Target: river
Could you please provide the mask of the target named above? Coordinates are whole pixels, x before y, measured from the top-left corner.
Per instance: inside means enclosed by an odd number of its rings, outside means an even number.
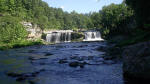
[[[105,54],[105,52],[99,51],[97,51],[97,48],[101,46],[107,46],[106,42],[72,42],[68,43],[62,43],[51,45],[40,45],[21,48],[7,50],[5,51],[0,51],[0,84],[124,84],[124,82],[122,72],[122,63],[120,62],[115,62],[112,60],[104,60],[103,57]]]

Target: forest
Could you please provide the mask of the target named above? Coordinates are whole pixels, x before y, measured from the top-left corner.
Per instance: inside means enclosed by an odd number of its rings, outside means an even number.
[[[49,6],[48,3],[41,0],[0,0],[0,84],[150,84],[150,29],[150,14],[149,10],[150,6],[150,1],[146,0],[122,0],[122,3],[118,4],[113,3],[106,5],[101,8],[99,7],[100,10],[96,12],[83,13],[79,13],[75,11],[69,12],[65,11],[61,8],[57,8]],[[28,37],[32,33],[27,30],[29,29],[22,23],[29,23],[31,29],[36,37],[36,28],[39,29],[40,38],[36,39]],[[105,0],[87,0],[88,3],[96,1],[98,3]],[[86,4],[86,2],[81,2],[81,4]],[[77,0],[71,0],[79,3]]]
[[[80,14],[74,11],[70,13],[64,11],[60,8],[55,8],[51,7],[45,2],[41,0],[0,0],[0,33],[0,42],[3,43],[10,43],[15,41],[20,40],[26,39],[27,35],[26,29],[22,26],[21,22],[24,21],[31,22],[33,25],[36,24],[43,30],[53,29],[62,30],[68,30],[66,29],[75,30],[79,29],[94,30],[99,30],[101,33],[103,38],[108,39],[114,36],[121,35],[121,36],[130,37],[130,39],[134,39],[132,41],[128,42],[123,42],[123,44],[125,43],[130,44],[138,42],[138,41],[142,41],[149,40],[148,36],[149,34],[149,29],[150,25],[149,23],[150,18],[149,13],[146,9],[150,7],[149,3],[144,4],[144,1],[140,0],[136,0],[136,4],[135,2],[134,4],[135,0],[125,0],[120,4],[111,4],[107,6],[105,6],[98,12],[93,12],[86,14]],[[134,37],[137,36],[137,38],[131,38]]]

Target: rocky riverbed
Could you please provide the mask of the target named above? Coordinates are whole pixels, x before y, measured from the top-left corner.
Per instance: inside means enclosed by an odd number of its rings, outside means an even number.
[[[3,84],[124,84],[124,82],[122,72],[122,63],[120,62],[114,61],[110,59],[104,59],[105,55],[105,52],[101,51],[97,51],[97,48],[101,46],[107,46],[105,42],[75,42],[73,43],[63,43],[52,45],[32,46],[23,48],[13,49],[5,51],[0,51],[0,58],[1,56],[0,63],[0,83]]]

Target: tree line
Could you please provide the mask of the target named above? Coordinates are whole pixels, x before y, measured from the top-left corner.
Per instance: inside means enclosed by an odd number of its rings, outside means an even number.
[[[89,18],[83,14],[79,14],[74,11],[70,13],[66,12],[65,12],[60,8],[55,8],[49,7],[47,3],[42,1],[43,0],[0,0],[0,12],[3,14],[7,13],[14,17],[18,17],[23,20],[25,21],[29,21],[33,23],[34,24],[36,24],[41,27],[40,28],[44,30],[45,29],[66,29],[83,28],[88,28],[92,27],[92,23],[90,19],[91,18]]]
[[[70,13],[66,12],[64,12],[61,8],[57,8],[49,7],[47,3],[41,0],[0,0],[0,38],[0,43],[8,43],[13,42],[17,40],[21,40],[26,39],[27,35],[27,33],[25,29],[22,25],[21,22],[24,21],[30,22],[34,25],[35,24],[39,26],[42,30],[53,29],[64,29],[62,30],[72,29],[76,30],[77,29],[83,29],[92,28],[92,23],[91,19],[87,16],[83,14],[79,14],[74,11]]]
[[[145,38],[149,38],[148,37],[150,34],[150,12],[146,9],[150,8],[150,1],[142,0],[122,0],[124,1],[120,4],[111,4],[107,6],[105,6],[99,11],[100,12],[92,13],[90,17],[94,26],[94,27],[99,28],[103,36],[103,37],[108,38],[117,35],[122,35],[131,37],[136,38],[139,40],[141,40],[145,41]]]
[[[70,13],[66,12],[64,12],[61,8],[57,8],[49,7],[47,3],[41,0],[0,0],[0,32],[4,32],[0,34],[0,41],[1,43],[4,39],[4,42],[9,42],[8,39],[14,40],[26,38],[27,34],[25,30],[25,28],[19,23],[22,21],[32,22],[33,25],[36,24],[43,30],[50,29],[96,29],[101,31],[103,37],[107,38],[107,37],[115,35],[132,35],[135,30],[140,30],[141,31],[145,30],[148,31],[150,26],[150,15],[147,9],[150,5],[150,3],[145,3],[144,0],[124,0],[123,3],[119,4],[111,4],[107,6],[105,6],[98,12],[94,12],[86,14],[78,14],[78,13],[74,11]]]

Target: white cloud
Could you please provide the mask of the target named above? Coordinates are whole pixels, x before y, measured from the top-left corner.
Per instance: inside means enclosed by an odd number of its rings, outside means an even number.
[[[60,8],[64,9],[64,6],[60,6]]]

